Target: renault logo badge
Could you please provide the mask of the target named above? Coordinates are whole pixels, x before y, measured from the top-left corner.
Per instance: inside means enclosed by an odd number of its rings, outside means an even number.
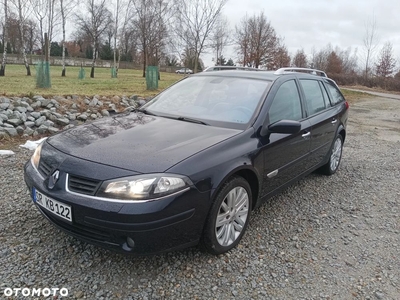
[[[55,185],[59,178],[59,170],[56,170],[49,178],[48,187],[49,189],[53,189]]]

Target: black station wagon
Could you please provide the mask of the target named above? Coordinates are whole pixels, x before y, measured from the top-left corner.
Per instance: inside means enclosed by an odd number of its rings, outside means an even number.
[[[318,168],[327,175],[334,174],[338,169],[346,136],[348,105],[336,84],[321,71],[305,69],[280,69],[276,71],[251,72],[238,71],[203,72],[183,79],[158,95],[140,109],[120,114],[75,127],[50,137],[39,146],[25,168],[25,180],[31,192],[34,204],[48,220],[62,230],[82,240],[121,252],[142,255],[193,246],[199,244],[212,254],[221,254],[234,248],[240,241],[247,227],[252,210],[285,187]]]

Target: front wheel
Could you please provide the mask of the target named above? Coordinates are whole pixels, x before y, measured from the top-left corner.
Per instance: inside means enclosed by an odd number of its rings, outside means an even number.
[[[202,245],[209,253],[218,255],[227,252],[236,246],[240,241],[244,234],[248,224],[250,216],[252,200],[251,188],[248,182],[243,177],[233,177],[226,182],[218,193],[212,207],[204,229],[202,240]]]
[[[329,161],[325,165],[321,167],[321,170],[324,174],[329,175],[333,175],[337,170],[339,166],[341,160],[343,147],[343,139],[341,135],[339,133],[336,138],[331,148],[330,153]]]

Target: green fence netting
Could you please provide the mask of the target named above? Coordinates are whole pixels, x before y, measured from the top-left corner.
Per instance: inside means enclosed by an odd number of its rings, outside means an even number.
[[[50,73],[50,69],[49,62],[44,61],[40,61],[36,66],[36,87],[39,88],[50,88],[51,86]]]
[[[81,67],[78,73],[78,79],[82,79],[81,80],[85,78],[85,71],[83,67]]]
[[[117,72],[115,67],[111,67],[111,78],[117,78]]]
[[[147,90],[154,90],[158,89],[158,67],[156,66],[148,66],[146,69],[146,80]]]

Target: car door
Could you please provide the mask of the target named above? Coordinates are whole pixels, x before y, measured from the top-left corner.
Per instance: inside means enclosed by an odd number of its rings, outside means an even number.
[[[267,124],[272,124],[281,120],[291,120],[300,121],[301,125],[301,132],[294,134],[285,134],[271,133],[265,139],[261,139],[262,146],[261,148],[264,161],[263,187],[261,193],[264,196],[274,191],[302,173],[307,169],[309,165],[308,158],[310,146],[310,122],[304,118],[304,111],[296,81],[292,79],[281,84],[273,98],[267,114]]]
[[[329,151],[333,141],[338,123],[337,121],[335,109],[331,107],[327,92],[324,87],[321,80],[315,79],[298,79],[303,93],[308,119],[311,125],[311,134],[310,159],[313,166],[320,164],[324,159]]]

